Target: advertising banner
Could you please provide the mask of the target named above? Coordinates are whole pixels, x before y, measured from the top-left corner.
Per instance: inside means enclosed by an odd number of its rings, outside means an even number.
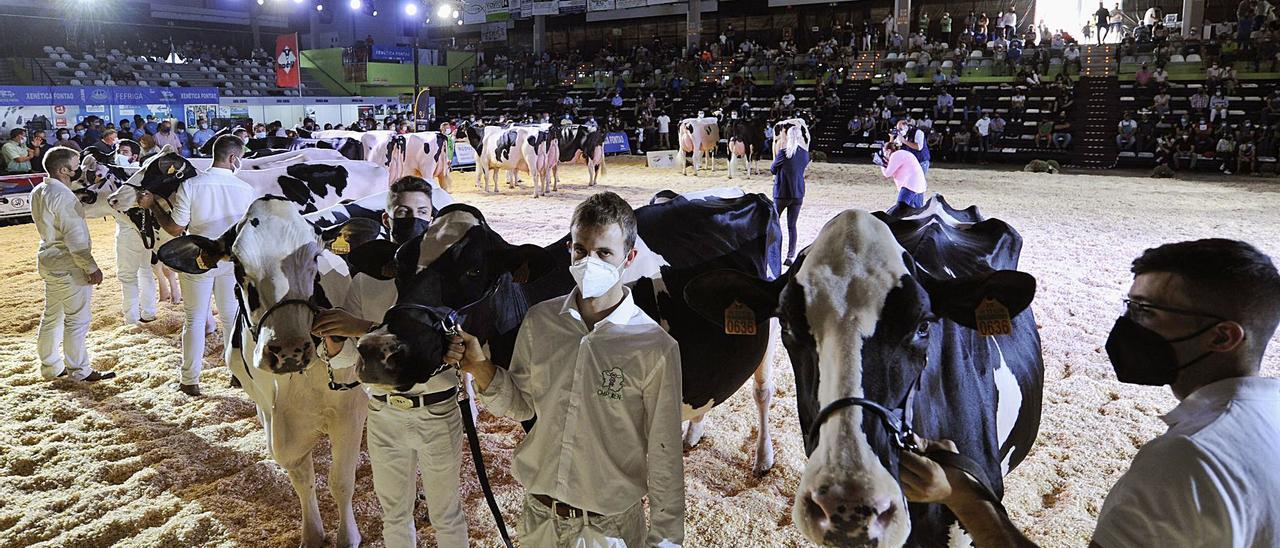
[[[92,105],[102,109],[101,105],[136,104],[176,104],[217,102],[220,98],[217,88],[175,88],[84,86],[0,86],[0,106]]]
[[[300,74],[301,68],[298,62],[298,54],[297,33],[277,36],[275,57],[276,85],[283,88],[298,88],[300,84]]]
[[[615,9],[615,0],[588,0],[588,11],[605,11]]]
[[[626,9],[643,7],[647,5],[646,0],[616,0],[616,7],[619,9]]]
[[[412,49],[408,47],[399,47],[380,45],[375,44],[372,49],[370,57],[372,61],[399,62],[412,63]]]
[[[531,2],[531,15],[557,15],[560,13],[559,8],[559,2],[556,0],[552,0],[548,1],[539,1]]]
[[[482,26],[481,31],[482,42],[505,42],[507,39],[507,26],[506,22],[495,22],[493,23],[487,23]]]
[[[559,14],[584,13],[586,10],[586,0],[559,0],[558,4]]]
[[[624,132],[611,132],[606,134],[603,146],[604,154],[623,153],[630,153],[630,147],[628,135]]]

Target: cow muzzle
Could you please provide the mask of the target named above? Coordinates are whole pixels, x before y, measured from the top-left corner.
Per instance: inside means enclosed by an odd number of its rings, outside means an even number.
[[[287,338],[282,337],[269,339],[262,347],[262,363],[268,371],[277,374],[299,373],[305,370],[310,363],[310,359],[315,353],[315,348],[311,338]]]
[[[827,546],[894,547],[903,545],[910,530],[908,518],[902,499],[861,489],[850,483],[832,482],[823,482],[809,488],[802,488],[796,500],[794,511],[797,524],[809,539]]]

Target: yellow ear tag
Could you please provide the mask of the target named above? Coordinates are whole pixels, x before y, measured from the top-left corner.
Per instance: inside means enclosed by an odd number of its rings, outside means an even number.
[[[340,255],[345,255],[351,252],[350,245],[346,238],[346,234],[339,234],[339,236],[331,243],[330,248],[333,253]]]
[[[1012,326],[1009,312],[1006,307],[994,299],[986,298],[978,306],[975,311],[975,319],[979,334],[985,336],[1008,335],[1012,333]]]
[[[724,312],[724,333],[730,335],[756,335],[757,329],[755,314],[750,308],[735,300]]]
[[[167,175],[172,175],[177,171],[175,166],[171,165],[170,165],[167,171]]]
[[[213,268],[206,261],[203,253],[199,253],[196,257],[195,263],[198,268],[207,270]]]

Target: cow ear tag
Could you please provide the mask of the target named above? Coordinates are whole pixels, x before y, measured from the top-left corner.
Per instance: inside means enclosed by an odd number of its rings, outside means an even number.
[[[730,335],[756,335],[757,329],[754,311],[747,306],[736,300],[726,308],[724,314],[724,333]]]
[[[202,253],[197,254],[195,260],[197,267],[201,269],[208,270],[213,267],[207,263],[204,256],[203,251]]]
[[[351,249],[350,243],[348,241],[345,234],[339,234],[337,238],[330,244],[330,248],[333,253],[340,255],[346,255],[350,253]]]
[[[1008,335],[1012,333],[1012,326],[1009,312],[1006,306],[991,298],[985,298],[978,306],[975,311],[975,321],[980,336]]]

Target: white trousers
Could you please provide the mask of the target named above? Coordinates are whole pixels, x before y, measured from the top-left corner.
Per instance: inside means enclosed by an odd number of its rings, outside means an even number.
[[[224,264],[209,272],[197,275],[179,273],[179,283],[183,294],[184,322],[181,337],[183,350],[180,374],[182,384],[194,385],[199,383],[205,350],[206,326],[210,318],[210,296],[216,299],[220,319],[223,329],[223,341],[225,349],[232,331],[231,326],[238,314],[238,304],[235,298],[235,278],[230,264]]]
[[[462,418],[457,402],[451,398],[433,405],[404,411],[370,398],[367,425],[367,443],[373,476],[374,487],[382,510],[383,540],[387,548],[409,548],[417,545],[413,511],[416,498],[416,472],[420,470],[431,524],[435,531],[437,545],[443,548],[468,547],[468,531],[459,496],[460,470],[459,454],[462,444]]]
[[[600,548],[622,546],[643,547],[647,532],[642,504],[638,502],[622,513],[599,517],[564,518],[553,513],[551,509],[526,493],[523,504],[523,509],[518,531],[520,546],[576,548]]]
[[[122,292],[122,311],[126,322],[137,323],[141,318],[152,319],[156,318],[157,294],[156,296],[157,283],[150,260],[152,253],[143,244],[141,235],[130,226],[123,226],[117,221],[116,239],[117,276],[121,284]]]
[[[45,284],[45,306],[38,332],[37,350],[41,363],[41,373],[44,378],[51,379],[67,370],[71,379],[81,380],[91,374],[92,370],[86,346],[86,338],[91,320],[91,301],[93,286],[83,283],[67,272],[40,272]]]

